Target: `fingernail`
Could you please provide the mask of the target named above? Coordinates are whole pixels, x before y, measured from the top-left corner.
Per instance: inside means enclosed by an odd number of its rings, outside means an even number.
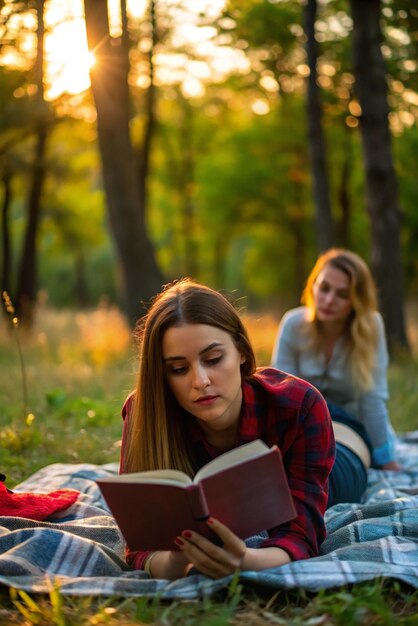
[[[207,524],[212,525],[214,523],[214,519],[210,517],[209,517],[207,521]]]
[[[192,533],[189,531],[187,530],[182,532],[182,536],[188,539],[190,539],[192,537]]]
[[[176,537],[175,541],[174,542],[175,544],[179,546],[183,546],[184,545],[184,541],[179,537]]]

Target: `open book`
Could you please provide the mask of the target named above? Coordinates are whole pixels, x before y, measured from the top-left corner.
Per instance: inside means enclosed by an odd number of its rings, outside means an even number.
[[[269,449],[260,439],[236,448],[221,455],[202,467],[192,479],[184,473],[176,470],[161,470],[124,474],[96,481],[131,550],[176,550],[175,539],[184,529],[194,530],[215,541],[219,539],[205,522],[211,515],[227,526],[236,534],[244,539],[263,530],[267,530],[290,520],[297,516],[284,469],[281,454],[276,445]]]

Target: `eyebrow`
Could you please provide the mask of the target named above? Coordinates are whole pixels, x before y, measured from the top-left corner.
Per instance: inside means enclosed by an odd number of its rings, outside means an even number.
[[[209,345],[201,350],[199,353],[200,357],[201,356],[209,352],[215,348],[219,347],[223,345],[221,342],[214,342]],[[168,357],[163,359],[163,362],[168,362],[178,360],[184,360],[187,358],[184,356],[170,356]]]
[[[350,286],[345,286],[347,287],[335,287],[336,291],[348,291],[350,290]],[[323,285],[329,287],[331,287],[331,284],[325,279],[324,279],[319,282],[319,285]]]

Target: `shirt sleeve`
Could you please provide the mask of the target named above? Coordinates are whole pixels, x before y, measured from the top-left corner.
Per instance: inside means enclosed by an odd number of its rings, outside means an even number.
[[[129,567],[133,570],[140,570],[144,569],[144,564],[147,557],[152,553],[149,551],[134,551],[130,550],[128,546],[126,546],[125,551],[125,559]]]
[[[276,368],[296,376],[300,376],[298,364],[298,355],[294,339],[295,325],[295,316],[296,310],[292,310],[284,315],[279,324],[273,349],[272,358],[272,366]]]
[[[315,388],[309,386],[299,414],[299,419],[294,432],[289,429],[283,457],[290,488],[297,512],[297,517],[293,520],[269,531],[269,538],[263,542],[262,547],[273,546],[280,547],[288,553],[293,561],[318,556],[320,546],[326,535],[324,516],[328,500],[328,477],[333,465],[335,456],[335,443],[330,415],[324,399]]]
[[[373,449],[373,462],[377,465],[382,465],[395,459],[395,435],[391,424],[387,406],[388,395],[387,374],[387,370],[389,361],[383,321],[380,314],[376,314],[376,319],[378,331],[378,338],[376,358],[376,362],[373,373],[373,387],[359,398],[359,418],[363,423],[369,436]]]

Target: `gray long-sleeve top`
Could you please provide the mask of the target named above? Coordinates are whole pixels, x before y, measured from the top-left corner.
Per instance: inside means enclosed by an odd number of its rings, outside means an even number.
[[[373,447],[373,460],[376,465],[382,465],[395,459],[395,437],[388,413],[387,406],[388,393],[387,378],[388,356],[382,317],[379,313],[375,314],[378,333],[376,363],[373,372],[373,387],[365,392],[356,388],[351,380],[348,362],[348,353],[343,338],[338,339],[328,363],[323,352],[318,352],[309,346],[309,340],[306,330],[306,307],[298,307],[287,312],[280,321],[272,356],[272,365],[277,368],[306,380],[315,386],[322,394],[328,402],[338,405],[362,422],[368,433]]]

